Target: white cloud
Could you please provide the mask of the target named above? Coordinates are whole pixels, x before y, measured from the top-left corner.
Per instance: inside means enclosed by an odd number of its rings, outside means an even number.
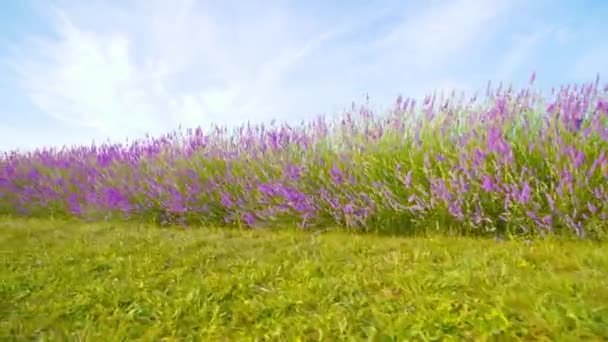
[[[17,62],[19,74],[32,101],[45,112],[59,120],[97,128],[103,135],[120,136],[143,129],[157,133],[180,124],[191,126],[212,122],[233,123],[239,120],[239,115],[255,119],[258,110],[268,106],[273,96],[277,96],[277,85],[282,81],[282,75],[313,50],[318,48],[336,34],[335,30],[308,33],[290,25],[293,14],[286,13],[280,8],[268,8],[262,17],[242,23],[227,19],[222,22],[196,7],[194,1],[182,1],[179,5],[160,3],[153,11],[132,13],[133,21],[145,27],[146,39],[134,31],[97,31],[76,25],[68,13],[69,9],[59,11],[55,24],[59,40],[31,39]]]
[[[480,43],[486,33],[494,28],[493,24],[499,20],[513,6],[514,2],[498,0],[456,0],[452,1],[435,1],[433,6],[426,8],[419,13],[404,13],[404,19],[383,39],[379,42],[380,47],[385,49],[389,46],[396,47],[399,52],[396,57],[400,58],[407,57],[406,63],[417,67],[432,68],[439,66],[445,61],[453,58],[459,54],[465,54],[467,49]]]
[[[377,98],[389,101],[399,92],[410,92],[421,97],[420,89],[445,88],[469,89],[469,80],[457,79],[441,68],[456,54],[465,56],[468,50],[476,46],[515,2],[498,0],[489,1],[477,0],[435,1],[421,11],[404,13],[384,37],[345,41],[341,38],[368,32],[374,22],[395,10],[389,5],[366,14],[358,13],[322,18],[290,8],[286,2],[277,1],[261,4],[177,1],[138,1],[113,5],[97,1],[79,8],[77,3],[56,3],[51,21],[56,37],[30,37],[20,48],[13,61],[25,90],[32,102],[48,115],[65,122],[95,129],[99,136],[122,140],[125,136],[136,137],[145,133],[158,134],[181,125],[189,127],[214,123],[233,124],[249,120],[260,121],[275,118],[281,120],[329,111],[368,91],[384,95]]]

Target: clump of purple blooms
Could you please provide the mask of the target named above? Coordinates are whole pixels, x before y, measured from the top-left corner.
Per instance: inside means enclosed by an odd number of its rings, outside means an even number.
[[[232,131],[218,127],[208,132],[198,128],[125,144],[56,149],[43,149],[25,153],[7,152],[0,161],[0,214],[38,216],[73,216],[88,219],[126,219],[185,224],[238,225],[256,228],[296,224],[303,228],[325,226],[392,231],[451,229],[463,232],[528,234],[573,233],[581,237],[605,232],[608,209],[608,88],[599,88],[599,78],[589,84],[561,86],[545,98],[530,85],[521,91],[488,85],[485,100],[453,94],[449,96],[433,94],[417,106],[414,100],[398,98],[392,111],[382,116],[374,115],[368,106],[350,110],[335,121],[322,118],[294,127],[287,125],[245,125]]]

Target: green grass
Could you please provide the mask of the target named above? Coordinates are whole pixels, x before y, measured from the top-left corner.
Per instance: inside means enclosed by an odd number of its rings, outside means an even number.
[[[573,341],[608,340],[608,245],[604,243],[560,240],[498,242],[493,240],[447,237],[392,237],[331,232],[319,234],[294,230],[270,231],[160,228],[108,223],[83,224],[78,222],[4,218],[0,222],[1,277],[0,282],[0,340],[82,340],[91,341],[250,340],[305,341],[369,340],[376,341],[409,340],[569,340]]]

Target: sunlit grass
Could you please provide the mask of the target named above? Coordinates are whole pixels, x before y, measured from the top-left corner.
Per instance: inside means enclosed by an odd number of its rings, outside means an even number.
[[[314,234],[287,227],[279,231],[171,227],[165,228],[111,222],[86,224],[73,221],[2,218],[0,222],[0,304],[0,336],[7,340],[76,340],[99,341],[140,340],[181,340],[230,341],[243,340],[308,341],[369,340],[375,341],[430,340],[459,340],[586,341],[608,339],[608,246],[604,243],[550,239],[527,241],[497,241],[493,239],[442,237],[398,237],[352,234],[341,231]]]

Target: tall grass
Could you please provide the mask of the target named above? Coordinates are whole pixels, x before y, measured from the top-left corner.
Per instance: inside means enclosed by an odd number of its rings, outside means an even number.
[[[574,234],[581,237],[601,237],[608,231],[604,222],[608,213],[608,160],[606,154],[608,143],[608,88],[599,88],[599,78],[588,84],[563,86],[544,97],[531,86],[521,90],[488,88],[484,99],[431,95],[420,104],[400,97],[389,114],[377,116],[366,106],[345,112],[343,116],[334,120],[321,117],[299,126],[277,125],[245,125],[233,130],[219,127],[207,132],[199,128],[173,132],[158,138],[150,138],[125,145],[120,144],[6,153],[0,167],[0,214],[46,217],[72,216],[95,220],[106,218],[192,224],[248,226],[254,228],[296,224],[303,228],[337,226],[349,229],[407,232],[445,230],[466,234],[510,234],[519,235]]]

